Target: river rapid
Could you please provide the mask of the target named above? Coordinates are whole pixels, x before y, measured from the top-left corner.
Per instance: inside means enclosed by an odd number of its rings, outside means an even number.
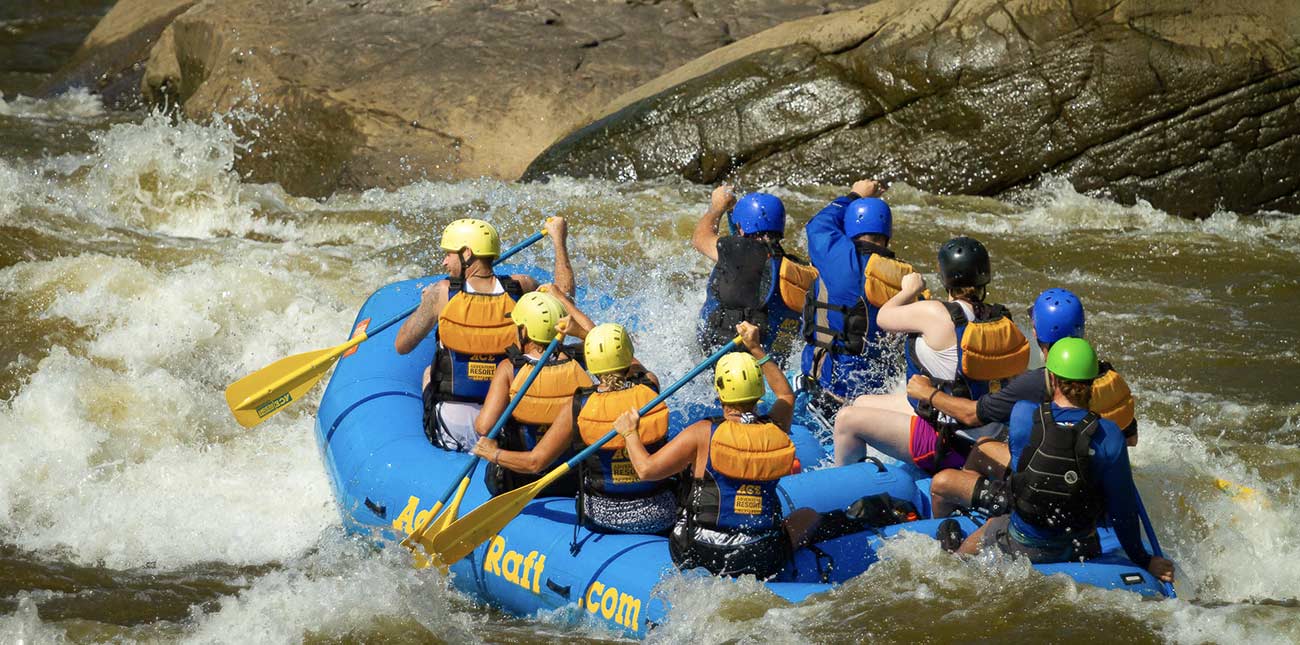
[[[438,272],[437,234],[452,218],[481,217],[495,221],[507,243],[529,234],[546,215],[565,215],[579,283],[621,297],[618,316],[639,315],[638,355],[660,373],[683,373],[695,359],[689,347],[709,265],[689,248],[690,231],[707,203],[709,187],[673,182],[616,183],[575,179],[528,185],[487,180],[412,185],[312,200],[244,181],[231,167],[244,146],[225,121],[204,126],[144,113],[107,112],[95,95],[76,91],[43,101],[8,94],[0,103],[0,416],[0,642],[544,642],[615,640],[596,626],[566,627],[558,617],[510,618],[474,604],[434,572],[412,570],[401,548],[378,549],[345,534],[313,439],[314,410],[323,388],[255,430],[236,425],[221,396],[227,384],[284,356],[341,343],[366,295],[386,283]],[[1281,212],[1186,221],[1141,204],[1126,207],[1051,180],[1006,199],[930,195],[897,183],[886,196],[895,209],[895,249],[934,283],[937,244],[958,233],[983,239],[995,258],[992,297],[1021,313],[1041,289],[1061,285],[1081,295],[1089,312],[1088,334],[1127,377],[1137,396],[1142,442],[1131,452],[1136,479],[1168,555],[1178,563],[1178,601],[1155,602],[1036,574],[1026,563],[988,556],[961,563],[924,538],[902,538],[887,547],[888,558],[859,579],[796,606],[777,600],[756,583],[673,577],[661,587],[674,609],[650,640],[664,642],[925,641],[1300,642],[1300,425],[1300,323],[1300,219]],[[845,186],[745,187],[770,189],[786,201],[792,252],[803,252],[802,224]],[[1216,478],[1253,488],[1252,498],[1235,498],[1216,487]],[[521,262],[550,267],[545,242],[519,256]]]

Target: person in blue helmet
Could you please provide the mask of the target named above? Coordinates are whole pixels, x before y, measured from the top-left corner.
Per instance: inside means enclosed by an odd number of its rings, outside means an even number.
[[[706,301],[702,308],[697,338],[703,353],[711,353],[732,339],[736,325],[743,321],[758,326],[763,347],[773,355],[778,364],[783,364],[795,341],[806,292],[816,277],[816,271],[804,261],[787,253],[781,245],[785,227],[785,207],[775,195],[759,192],[750,193],[736,200],[731,186],[725,184],[713,190],[709,208],[698,222],[692,237],[693,248],[715,263],[708,282]],[[719,220],[730,208],[736,235],[719,237]]]
[[[950,469],[936,474],[931,487],[935,517],[946,516],[959,507],[975,508],[989,515],[1004,513],[1008,502],[1006,475],[1010,458],[1004,438],[990,437],[978,442],[962,470]],[[908,382],[908,396],[921,400],[932,400],[935,408],[969,426],[1009,422],[1014,405],[1021,400],[1049,402],[1052,394],[1045,368],[1037,368],[1013,377],[999,390],[983,395],[976,401],[947,394],[935,387],[926,376],[917,373]],[[1085,330],[1084,306],[1078,296],[1066,289],[1052,288],[1041,292],[1029,310],[1037,342],[1043,356],[1047,356],[1052,346],[1059,340],[1070,337],[1083,338]],[[1135,446],[1138,440],[1134,400],[1125,379],[1108,363],[1102,360],[1099,375],[1093,380],[1089,408],[1119,426],[1128,446]]]
[[[1103,518],[1108,520],[1128,558],[1164,582],[1174,582],[1174,563],[1147,552],[1140,537],[1140,500],[1132,477],[1127,448],[1119,426],[1089,410],[1092,382],[1100,372],[1095,352],[1086,340],[1071,337],[1055,342],[1047,355],[1046,369],[1051,395],[1050,401],[1030,400],[1017,402],[1011,414],[1009,445],[1014,471],[1010,479],[1011,501],[1010,514],[993,517],[963,541],[958,552],[971,555],[986,547],[1025,557],[1035,564],[1085,560],[1102,554],[1096,527]]]
[[[879,308],[899,292],[902,276],[913,272],[912,266],[898,261],[889,247],[892,236],[892,210],[879,195],[883,192],[879,182],[863,179],[854,183],[849,193],[830,202],[805,226],[810,259],[819,276],[808,293],[803,312],[801,332],[806,343],[801,360],[801,388],[813,394],[808,399],[811,411],[827,419],[858,394],[883,390],[893,375],[896,358],[886,349],[885,332],[875,323]]]

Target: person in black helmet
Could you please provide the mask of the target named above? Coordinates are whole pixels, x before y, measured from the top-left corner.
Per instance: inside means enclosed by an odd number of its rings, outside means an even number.
[[[951,239],[938,250],[938,267],[949,301],[916,300],[924,288],[924,279],[916,272],[903,277],[900,292],[881,307],[876,320],[883,330],[908,334],[906,353],[908,377],[924,373],[943,393],[975,400],[989,391],[989,381],[1005,379],[1025,371],[1029,356],[1028,341],[1013,323],[1005,307],[984,302],[992,274],[989,253],[979,241],[965,236]],[[930,475],[944,468],[960,468],[980,432],[933,408],[928,402],[910,398],[901,393],[860,397],[837,415],[835,426],[835,465],[846,465],[862,460],[867,443],[892,457],[910,462]]]

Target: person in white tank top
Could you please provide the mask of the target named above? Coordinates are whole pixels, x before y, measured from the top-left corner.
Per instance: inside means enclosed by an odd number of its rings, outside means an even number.
[[[834,433],[836,466],[853,464],[863,459],[867,444],[894,458],[911,463],[931,473],[946,467],[960,467],[966,458],[949,452],[940,463],[934,463],[938,434],[931,424],[917,415],[907,399],[905,388],[889,394],[860,396],[836,415]],[[925,289],[924,280],[918,272],[903,277],[900,292],[880,308],[876,322],[884,331],[919,335],[914,344],[914,359],[919,366],[938,379],[954,380],[958,374],[958,336],[948,307],[936,300],[916,300]],[[950,302],[957,302],[968,321],[975,319],[975,304],[982,301],[991,272],[986,251],[980,243],[970,238],[958,237],[941,247],[939,255],[940,274],[948,291]],[[950,248],[955,244],[959,252],[955,261]]]
[[[454,221],[444,232],[440,244],[446,253],[441,264],[449,278],[463,279],[463,290],[468,293],[500,294],[504,292],[504,286],[493,271],[493,264],[500,251],[500,242],[494,227],[481,220],[468,219]],[[426,400],[426,433],[438,432],[445,446],[468,452],[478,440],[473,425],[481,408],[481,402],[449,401],[430,404],[428,390],[431,378],[431,368],[425,368],[421,388]],[[441,279],[423,288],[419,305],[398,330],[394,343],[395,352],[403,355],[414,351],[432,332],[449,300],[449,279]],[[561,216],[547,219],[545,230],[553,245],[555,256],[553,278],[554,288],[568,295],[574,294],[575,283],[567,249],[567,223]],[[535,279],[526,274],[514,274],[509,277],[519,284],[521,293],[536,291],[539,286]]]

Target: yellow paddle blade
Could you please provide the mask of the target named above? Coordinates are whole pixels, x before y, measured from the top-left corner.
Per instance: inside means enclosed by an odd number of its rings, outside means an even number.
[[[1215,486],[1220,490],[1231,497],[1234,501],[1245,502],[1254,500],[1256,496],[1256,491],[1252,488],[1234,483],[1217,477],[1215,481]]]
[[[418,569],[427,568],[435,563],[427,554],[433,553],[433,538],[450,524],[457,519],[460,504],[470,481],[469,476],[461,479],[454,495],[440,515],[438,510],[442,508],[442,503],[435,504],[426,522],[415,530],[403,540],[402,545],[413,551],[413,566]]]
[[[440,566],[446,567],[464,558],[485,541],[498,533],[544,489],[557,479],[569,471],[569,466],[565,462],[541,479],[531,484],[495,497],[460,519],[455,521],[433,537],[428,551]]]
[[[439,512],[443,505],[443,502],[437,502],[432,508],[427,515],[423,523],[413,529],[400,543],[403,547],[414,550],[418,544],[418,539],[425,529],[431,525],[438,516]]]
[[[271,417],[302,396],[316,384],[343,353],[364,339],[363,333],[346,342],[331,348],[299,354],[282,359],[231,384],[225,391],[225,398],[237,421],[244,427],[252,427]]]

